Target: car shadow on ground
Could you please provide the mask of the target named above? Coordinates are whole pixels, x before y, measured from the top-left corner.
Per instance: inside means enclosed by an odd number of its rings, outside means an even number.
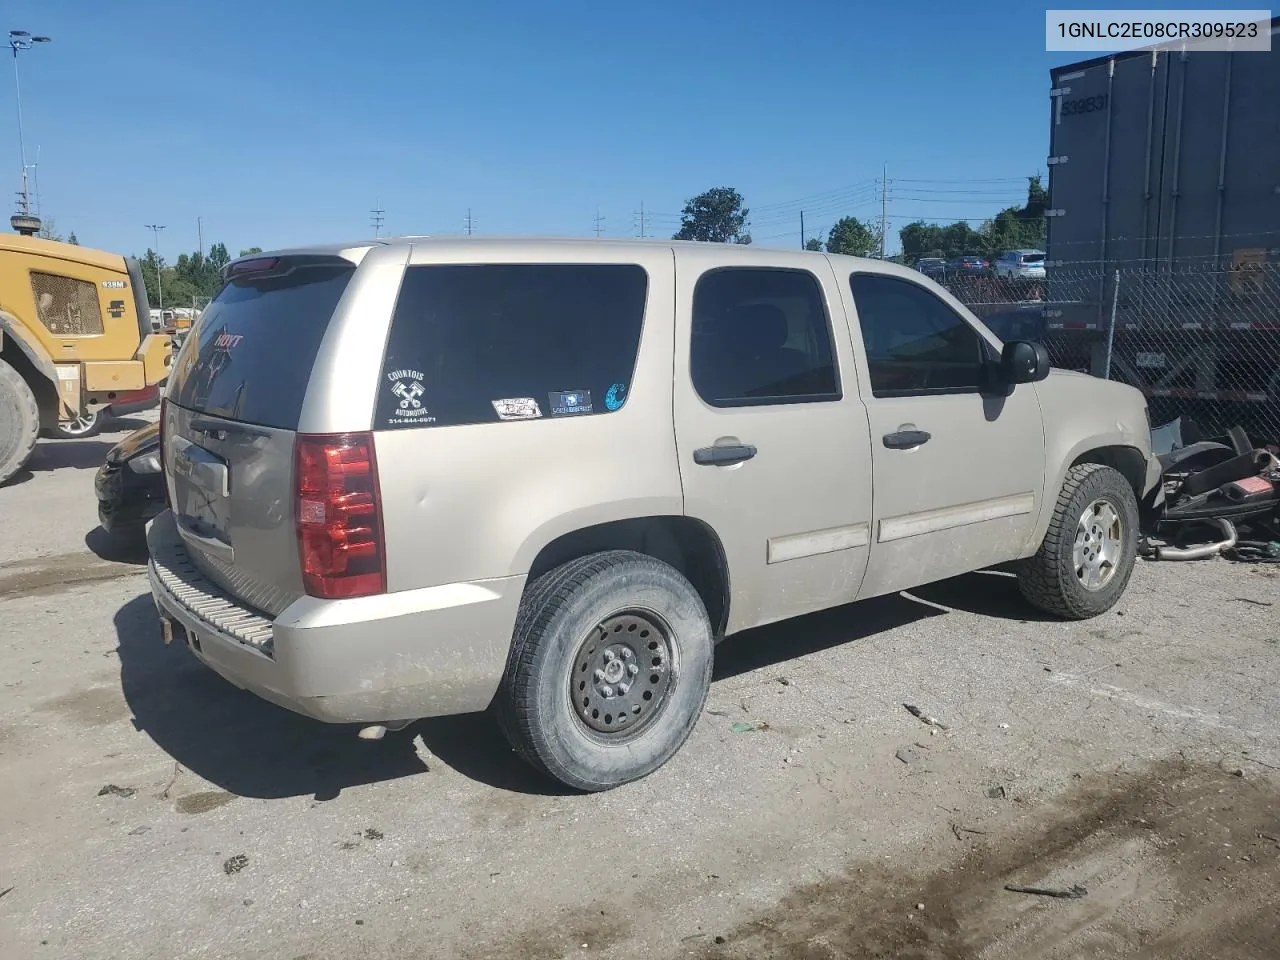
[[[517,759],[489,716],[479,715],[422,720],[379,741],[359,740],[356,726],[326,724],[295,714],[238,689],[198,662],[183,645],[163,645],[155,605],[148,593],[129,601],[115,615],[123,694],[133,714],[133,722],[178,764],[222,789],[239,796],[269,799],[310,795],[319,800],[334,799],[343,789],[421,774],[425,768],[413,742],[418,734],[432,756],[469,778],[498,788],[524,793],[544,794],[563,792]]]
[[[38,441],[25,469],[32,472],[44,472],[68,467],[74,469],[96,469],[104,463],[107,454],[117,441],[88,439],[78,440],[42,440]]]
[[[110,533],[101,526],[96,526],[86,534],[84,541],[87,548],[99,558],[107,561],[137,565],[145,565],[148,561],[149,557],[144,533],[139,532],[136,536],[122,533]]]
[[[343,789],[424,773],[424,762],[413,742],[419,734],[429,753],[426,764],[437,760],[475,782],[517,793],[557,795],[568,791],[534,771],[514,754],[489,713],[422,720],[379,741],[360,741],[354,725],[329,725],[300,716],[238,689],[199,663],[183,645],[163,646],[154,602],[145,593],[127,603],[115,616],[123,692],[137,727],[180,765],[235,795],[267,799],[310,795],[321,801],[335,798]],[[914,597],[894,594],[739,633],[718,646],[714,680],[721,681],[955,610],[1023,621],[1040,618],[1022,599],[1013,578],[993,571],[956,578],[913,591]]]

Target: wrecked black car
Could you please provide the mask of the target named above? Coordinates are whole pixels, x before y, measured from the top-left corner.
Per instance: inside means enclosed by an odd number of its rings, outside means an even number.
[[[1235,427],[1222,437],[1204,438],[1195,422],[1183,417],[1152,431],[1152,448],[1162,468],[1163,503],[1155,509],[1140,551],[1151,560],[1195,560],[1221,555],[1235,561],[1280,563],[1280,447],[1255,443],[1241,427]]]
[[[109,451],[95,478],[95,489],[100,523],[107,532],[120,541],[138,545],[144,541],[146,523],[165,508],[165,493],[160,461],[159,426],[157,422],[141,428],[128,435]]]

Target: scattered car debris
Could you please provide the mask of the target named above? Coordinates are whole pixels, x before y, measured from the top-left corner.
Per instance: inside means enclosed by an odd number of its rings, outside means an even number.
[[[1270,607],[1274,605],[1273,602],[1259,600],[1247,597],[1234,597],[1234,601],[1265,607]]]
[[[899,748],[895,753],[895,758],[905,765],[909,765],[919,759],[919,755],[913,750],[909,748]]]
[[[0,891],[0,898],[2,898],[11,892],[16,888],[11,886]]]
[[[1148,535],[1141,541],[1140,552],[1150,560],[1199,560],[1221,555],[1238,562],[1280,562],[1280,472],[1280,459],[1267,447],[1254,444],[1243,429],[1236,427],[1218,439],[1193,439],[1201,436],[1199,428],[1185,417],[1152,431],[1153,444],[1162,472],[1156,507],[1152,506]]]
[[[953,822],[950,827],[957,840],[963,840],[963,835],[966,834],[983,836],[987,836],[987,831],[974,828],[968,828]]]
[[[932,726],[945,731],[949,729],[947,726],[935,718],[926,714],[917,706],[904,703],[903,706],[907,711],[927,725]]]
[[[1007,799],[1007,792],[1003,786],[994,786],[988,788],[985,792],[988,799]]]
[[[730,728],[731,732],[737,733],[754,732],[764,732],[770,729],[768,722],[750,722],[740,721],[732,724]]]
[[[1006,891],[1025,894],[1065,899],[1077,899],[1087,896],[1088,890],[1079,884],[1074,885],[1068,889],[1058,889],[1008,884],[1003,887]]]
[[[229,858],[224,862],[223,867],[224,873],[231,875],[241,872],[248,865],[248,857],[244,854],[238,854]]]
[[[129,836],[140,836],[150,831],[151,827],[147,825],[140,825],[129,831]]]
[[[784,686],[789,686],[793,683],[789,678],[785,677],[776,678],[778,683]]]
[[[363,837],[367,840],[380,840],[384,838],[384,833],[376,828],[368,828],[363,831]]]
[[[108,783],[98,790],[97,796],[117,796],[123,798],[130,798],[136,795],[136,789],[131,787],[123,787],[110,783]]]

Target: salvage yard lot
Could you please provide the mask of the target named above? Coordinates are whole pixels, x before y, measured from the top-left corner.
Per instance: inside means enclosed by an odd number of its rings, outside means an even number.
[[[991,571],[745,634],[721,646],[708,708],[686,749],[648,780],[600,796],[569,795],[527,771],[483,716],[425,721],[376,743],[289,714],[230,687],[177,647],[164,648],[138,559],[111,553],[94,531],[93,470],[115,437],[42,446],[29,479],[0,493],[0,957],[523,958],[588,957],[1277,957],[1280,938],[1280,569],[1210,562],[1142,564],[1118,609],[1090,623],[1048,621],[1021,602],[1011,576]],[[1006,883],[1088,891],[1075,900],[1006,892]],[[907,703],[946,727],[931,726],[906,710]]]

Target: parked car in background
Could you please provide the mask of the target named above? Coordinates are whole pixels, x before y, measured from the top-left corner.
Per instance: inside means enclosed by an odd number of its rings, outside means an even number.
[[[989,262],[980,256],[965,255],[953,258],[947,262],[946,269],[947,274],[951,276],[975,276],[986,275],[989,269]]]
[[[204,319],[218,334],[190,340],[177,359],[161,411],[161,458],[171,505],[148,525],[149,577],[167,642],[181,641],[209,668],[265,699],[323,721],[359,723],[370,740],[417,718],[490,709],[521,758],[575,789],[604,790],[651,774],[680,748],[701,716],[711,682],[714,645],[729,634],[1015,560],[1025,598],[1055,616],[1080,620],[1108,611],[1122,595],[1136,561],[1140,500],[1159,483],[1141,394],[1124,385],[1052,370],[1042,345],[999,341],[954,298],[910,269],[886,261],[711,243],[416,239],[256,254],[232,262]]]
[[[165,508],[164,482],[159,457],[160,443],[159,424],[150,424],[128,435],[109,451],[95,478],[95,492],[98,502],[98,513],[101,526],[112,536],[130,544],[142,544],[145,540],[145,524]]]
[[[934,279],[940,279],[946,274],[947,261],[943,258],[921,258],[915,262],[914,269],[923,274]]]
[[[1019,249],[1005,252],[992,263],[995,276],[1016,279],[1044,279],[1046,275],[1045,270],[1045,252],[1041,250]]]

